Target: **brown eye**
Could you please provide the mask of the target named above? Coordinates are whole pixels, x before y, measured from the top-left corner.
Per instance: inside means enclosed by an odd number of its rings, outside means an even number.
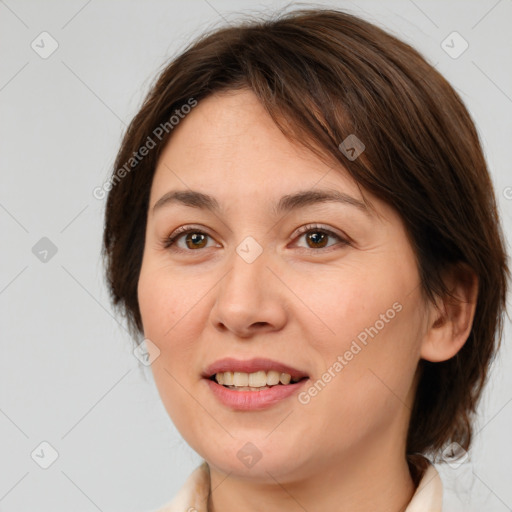
[[[320,231],[312,231],[306,234],[306,236],[307,241],[312,243],[313,244],[312,248],[321,248],[325,247],[328,241],[329,235]]]
[[[207,235],[203,233],[196,232],[192,232],[187,234],[185,238],[185,243],[189,249],[194,249],[201,248],[206,246],[207,240]]]
[[[299,247],[307,249],[326,249],[334,245],[344,246],[349,244],[348,240],[328,229],[313,225],[309,225],[303,227],[297,238],[305,240],[305,245],[299,243]]]
[[[164,247],[172,250],[189,252],[208,247],[209,242],[214,242],[211,236],[204,232],[192,227],[181,227],[163,241]]]

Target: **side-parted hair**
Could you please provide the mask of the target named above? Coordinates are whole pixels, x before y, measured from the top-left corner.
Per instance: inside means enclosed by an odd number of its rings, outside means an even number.
[[[420,455],[435,456],[450,442],[456,442],[467,450],[471,441],[473,416],[491,363],[502,338],[509,270],[492,184],[477,133],[469,113],[453,88],[416,50],[372,24],[347,13],[331,9],[298,10],[263,20],[250,19],[203,35],[163,69],[126,132],[116,160],[106,206],[103,246],[108,284],[113,304],[124,314],[134,335],[143,333],[136,288],[142,261],[151,184],[159,157],[172,132],[171,117],[214,93],[248,88],[254,92],[282,132],[292,141],[307,147],[324,160],[341,164],[362,189],[370,192],[396,209],[403,221],[416,256],[424,297],[429,300],[450,295],[441,276],[454,265],[462,263],[474,270],[479,282],[475,317],[469,337],[457,355],[445,362],[420,361],[420,375],[408,431],[407,454],[413,475],[425,463]],[[360,157],[350,160],[338,147],[352,133],[366,146]],[[133,165],[133,159],[150,140],[158,143]]]

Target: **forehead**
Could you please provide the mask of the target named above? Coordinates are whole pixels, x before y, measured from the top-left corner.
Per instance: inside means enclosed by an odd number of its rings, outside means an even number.
[[[152,188],[161,193],[165,188],[174,187],[224,191],[254,197],[258,191],[269,196],[279,192],[281,196],[292,187],[299,189],[320,187],[341,190],[361,200],[362,196],[358,186],[341,164],[328,163],[297,142],[292,141],[284,135],[254,94],[248,90],[217,93],[204,99],[174,128],[170,138],[159,159]]]

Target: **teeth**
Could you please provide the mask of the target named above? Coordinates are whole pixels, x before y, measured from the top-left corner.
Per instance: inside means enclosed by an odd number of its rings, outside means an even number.
[[[262,387],[257,387],[259,388],[254,387],[250,387],[248,386],[244,387],[230,386],[226,386],[230,389],[235,389],[238,391],[251,391],[255,392],[260,391],[267,389],[271,389],[270,388],[266,386]]]
[[[291,380],[291,376],[289,374],[285,373],[281,373],[280,376],[280,382],[285,385],[289,384]]]
[[[248,375],[248,386],[253,387],[261,387],[266,386],[267,382],[267,376],[265,371],[257,371],[259,372],[252,373]]]
[[[300,379],[292,379],[290,374],[282,373],[272,370],[267,372],[263,371],[259,371],[251,373],[237,372],[220,372],[215,375],[215,379],[217,383],[226,386],[240,389],[241,390],[257,388],[264,388],[280,384],[286,385],[292,382],[296,382]]]
[[[240,372],[234,372],[234,380],[233,385],[237,386],[238,387],[244,386],[248,386],[249,380],[249,374]]]
[[[279,383],[280,379],[280,373],[276,371],[270,371],[268,372],[267,373],[267,384],[270,385],[276,385]]]

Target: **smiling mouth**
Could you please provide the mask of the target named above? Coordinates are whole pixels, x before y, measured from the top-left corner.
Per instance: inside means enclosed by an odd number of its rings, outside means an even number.
[[[254,373],[236,372],[219,372],[209,377],[209,379],[228,389],[240,391],[262,391],[273,387],[293,385],[309,378],[307,376],[303,377],[293,377],[289,374],[272,370],[270,371],[262,371],[252,372]]]

